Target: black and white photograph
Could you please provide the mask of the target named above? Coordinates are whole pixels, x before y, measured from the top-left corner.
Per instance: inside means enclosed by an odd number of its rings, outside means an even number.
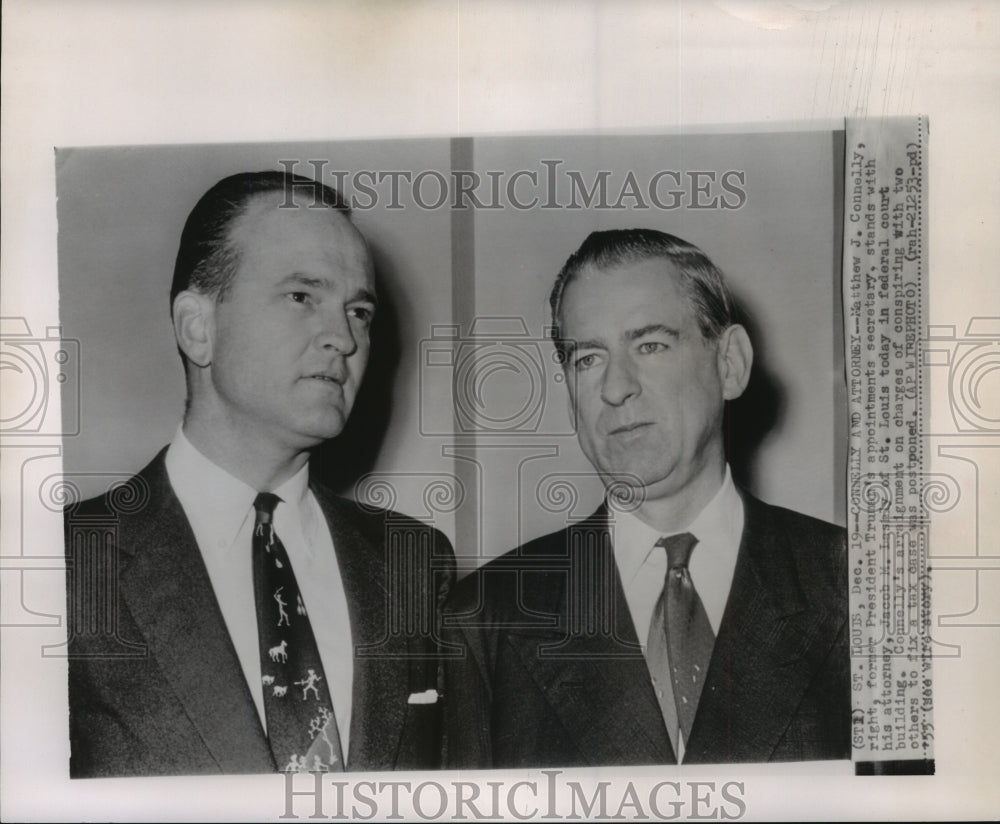
[[[850,758],[846,561],[842,485],[846,432],[839,278],[843,132],[468,139],[313,145],[60,149],[57,153],[63,334],[81,345],[80,397],[63,396],[89,425],[65,442],[71,775],[80,777],[348,769],[543,767]],[[453,545],[464,576],[486,559],[514,550],[456,588]],[[286,557],[269,560],[282,532],[294,532]],[[755,495],[794,504],[809,515],[771,507]],[[679,561],[664,547],[689,542]],[[666,585],[683,571],[683,593]]]
[[[585,9],[461,4],[208,4],[202,10],[153,2],[121,15],[101,1],[74,35],[65,3],[5,4],[4,106],[3,439],[3,802],[13,817],[34,820],[369,818],[507,820],[835,817],[984,817],[996,799],[988,740],[997,718],[986,697],[1000,630],[990,496],[995,493],[998,311],[987,265],[996,183],[980,134],[995,129],[997,7],[956,11],[933,49],[942,8],[874,3],[593,3]],[[46,68],[27,46],[44,25],[55,34]],[[966,78],[950,61],[961,51],[981,73]]]

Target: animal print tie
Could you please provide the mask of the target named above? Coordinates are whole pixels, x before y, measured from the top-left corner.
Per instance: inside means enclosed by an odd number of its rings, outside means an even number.
[[[273,515],[280,498],[272,493],[260,493],[254,501],[255,523],[253,538],[253,572],[267,731],[271,749],[279,771],[343,771],[344,767],[339,734],[330,693],[309,619],[286,550],[273,529]]]

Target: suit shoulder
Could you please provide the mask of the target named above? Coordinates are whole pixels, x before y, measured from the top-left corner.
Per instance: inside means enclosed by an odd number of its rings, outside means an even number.
[[[63,510],[64,517],[79,516],[93,517],[102,516],[126,517],[147,514],[152,506],[173,494],[169,484],[165,460],[168,447],[164,446],[139,472],[122,481],[112,481],[104,493],[82,500],[75,484],[65,480],[62,492],[67,500]]]
[[[574,530],[582,527],[582,523],[534,538],[492,559],[469,574],[455,585],[449,604],[451,611],[462,612],[481,602],[483,598],[495,606],[507,604],[512,606],[518,598],[531,598],[533,591],[545,597],[555,587],[561,588],[566,566],[558,561],[566,558],[572,545]]]
[[[66,500],[63,510],[65,548],[68,553],[73,543],[72,539],[78,529],[86,533],[92,528],[112,523],[116,525],[115,533],[120,546],[128,543],[123,536],[130,535],[137,529],[141,531],[145,524],[155,522],[174,498],[163,464],[164,449],[151,463],[138,473],[122,481],[112,482],[104,493],[79,501],[79,490],[69,482],[63,490]]]
[[[390,533],[429,536],[433,543],[436,553],[453,557],[454,553],[449,539],[443,532],[432,525],[401,512],[361,502],[338,495],[324,485],[316,483],[312,485],[313,491],[323,508],[348,522],[373,542],[380,543]]]
[[[555,555],[563,555],[567,553],[572,544],[574,534],[586,528],[584,521],[572,525],[532,539],[500,556],[497,560],[506,559],[505,563],[511,563],[514,558],[533,559]],[[606,525],[602,525],[597,529],[606,530]]]
[[[792,537],[800,537],[837,546],[846,545],[846,529],[835,524],[783,507],[767,504],[762,505],[767,508],[770,516]]]
[[[100,495],[79,501],[70,501],[63,506],[63,517],[66,522],[75,517],[96,517],[103,514],[110,514],[112,510],[108,492]]]
[[[64,490],[67,500],[63,508],[64,519],[76,516],[86,517],[111,516],[131,514],[148,502],[151,494],[150,483],[143,473],[139,473],[119,483],[115,483],[104,493],[82,500],[77,500],[77,490],[71,486]]]
[[[757,528],[763,522],[768,523],[768,531],[776,541],[774,548],[784,554],[788,562],[794,565],[801,584],[814,594],[826,592],[830,598],[847,603],[847,532],[843,527],[790,509],[754,501],[748,509],[748,527],[752,520]]]
[[[572,544],[572,535],[578,525],[574,525],[532,539],[492,559],[475,571],[475,574],[493,576],[501,573],[522,572],[541,568],[546,560],[555,557],[565,557]]]

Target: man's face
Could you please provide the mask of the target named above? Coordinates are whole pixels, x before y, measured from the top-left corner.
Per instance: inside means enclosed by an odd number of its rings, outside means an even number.
[[[577,419],[579,441],[585,454],[607,483],[617,478],[632,486],[638,477],[647,500],[670,496],[722,467],[724,459],[721,430],[724,402],[724,388],[718,343],[703,339],[691,301],[679,285],[672,262],[657,258],[600,269],[585,267],[565,290],[561,311],[562,334],[572,347],[566,364],[570,400]]]
[[[239,269],[228,291],[213,306],[211,380],[217,402],[233,434],[297,450],[307,449],[341,433],[350,413],[369,355],[369,329],[375,308],[373,266],[364,238],[342,214],[330,208],[311,209],[303,201],[294,208],[276,208],[280,195],[259,197],[250,203],[247,213],[233,224],[231,241],[240,251]]]

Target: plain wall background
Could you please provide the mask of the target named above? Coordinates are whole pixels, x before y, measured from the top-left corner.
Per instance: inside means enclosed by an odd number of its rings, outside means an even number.
[[[612,201],[630,169],[643,187],[659,170],[744,171],[747,201],[740,210],[637,208],[629,198],[625,209],[514,209],[501,194],[502,209],[418,208],[403,184],[399,209],[389,209],[387,184],[375,209],[355,209],[355,219],[374,250],[382,300],[368,376],[347,430],[314,457],[313,469],[350,494],[432,521],[451,536],[467,568],[595,509],[603,490],[576,444],[560,370],[547,337],[549,288],[566,257],[595,229],[642,226],[675,233],[697,244],[724,270],[747,313],[757,356],[748,397],[730,417],[733,446],[746,445],[752,428],[754,449],[734,456],[736,476],[764,499],[843,524],[844,411],[839,333],[839,133],[819,132],[650,136],[561,136],[259,145],[70,149],[57,152],[61,318],[64,336],[81,340],[81,433],[65,438],[65,469],[86,496],[103,492],[110,474],[128,475],[140,469],[172,436],[183,412],[183,373],[169,321],[169,284],[181,228],[191,207],[213,182],[236,171],[280,167],[279,159],[299,159],[298,173],[312,175],[311,159],[325,159],[324,182],[334,183],[333,170],[348,172],[344,195],[352,196],[351,176],[362,170],[447,171],[452,168],[502,172],[504,183],[521,168],[544,174],[541,159],[561,159],[558,175],[574,169],[589,184],[605,169]],[[517,188],[521,199],[550,194],[541,183]],[[430,179],[422,190],[424,203],[437,200],[437,183]],[[556,199],[569,203],[567,180],[561,176]],[[454,373],[460,377],[459,398],[451,393]]]

